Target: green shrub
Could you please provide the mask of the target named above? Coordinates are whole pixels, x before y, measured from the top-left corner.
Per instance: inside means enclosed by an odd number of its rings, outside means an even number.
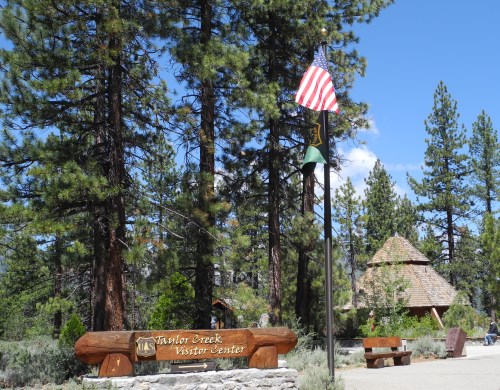
[[[294,346],[294,351],[310,350],[313,348],[317,334],[315,332],[311,332],[302,327],[298,319],[294,318],[293,320],[291,319],[286,323],[284,325],[294,332],[297,336],[297,343],[295,347]]]
[[[408,347],[412,352],[412,357],[423,357],[427,358],[431,357],[442,358],[446,357],[446,349],[444,343],[440,341],[435,340],[429,336],[425,336],[427,337],[422,337],[411,342]]]
[[[484,327],[487,322],[487,318],[478,314],[470,305],[463,304],[464,300],[463,296],[459,295],[447,311],[443,314],[443,322],[446,328],[458,327],[465,331],[468,336],[474,336],[478,327]]]
[[[134,372],[136,376],[145,375],[152,375],[166,373],[170,373],[171,361],[141,361],[134,364]]]
[[[239,357],[241,358],[220,358],[214,359],[214,362],[217,370],[226,370],[241,369],[248,368],[248,360],[247,358],[243,358]]]
[[[371,324],[370,319],[364,324],[360,326],[360,331],[361,335],[368,337],[399,336],[402,338],[416,338],[428,335],[432,335],[436,336],[439,330],[439,326],[436,320],[428,314],[422,317],[410,316],[403,313],[397,318],[393,318],[392,321],[381,321],[371,331]]]
[[[327,360],[326,352],[320,348],[315,348],[311,350],[293,351],[286,356],[288,366],[300,372],[299,385],[301,390],[315,390],[319,389],[336,390],[344,390],[344,384],[342,378],[335,378],[335,382],[331,384]]]
[[[176,272],[169,279],[165,287],[163,292],[154,306],[149,318],[147,325],[148,329],[188,329],[192,323],[194,306],[193,308],[194,291],[188,279],[180,273]]]
[[[302,350],[298,351],[294,350],[286,355],[286,360],[289,367],[301,372],[305,370],[308,366],[312,366],[316,367],[325,364],[327,358],[326,353],[323,349],[319,348],[315,348],[308,350]]]
[[[369,314],[370,310],[366,308],[361,308],[355,309],[353,308],[343,316],[334,313],[334,322],[336,334],[336,337],[350,339],[355,338],[359,336],[359,329],[362,324],[366,324],[369,318]]]
[[[270,311],[269,305],[265,297],[258,295],[255,290],[245,283],[239,283],[229,288],[217,288],[217,295],[229,301],[234,310],[233,314],[238,320],[238,327],[245,327],[254,326],[254,324],[259,322],[262,313],[269,313]],[[216,314],[222,315],[216,311]]]
[[[72,314],[70,318],[63,327],[60,334],[59,341],[60,345],[63,345],[72,348],[78,339],[86,333],[86,329],[83,323],[77,314]]]
[[[361,335],[368,337],[381,337],[392,336],[401,334],[404,328],[405,318],[406,316],[403,314],[396,318],[394,317],[390,319],[383,318],[372,328],[372,323],[370,319],[364,324],[359,327]]]
[[[43,336],[20,341],[0,341],[0,388],[5,387],[13,387],[36,386],[49,383],[59,384],[73,376],[80,375],[87,371],[87,366],[77,361],[74,356],[73,349],[63,346],[59,346],[57,342],[50,337]]]
[[[301,390],[316,390],[320,389],[331,390],[344,390],[345,386],[344,382],[342,378],[336,377],[334,383],[331,383],[329,371],[328,367],[325,365],[317,367],[310,366],[305,369],[299,379],[299,385]]]
[[[440,328],[438,323],[436,319],[429,314],[424,315],[423,317],[409,316],[404,316],[402,323],[401,328],[397,334],[398,335],[403,338],[417,338],[431,335],[436,336]]]
[[[335,360],[335,367],[339,368],[347,366],[362,366],[366,364],[366,361],[364,357],[364,350],[360,350],[350,354],[339,354],[335,353],[334,362]],[[335,351],[336,352],[340,349],[336,346]]]

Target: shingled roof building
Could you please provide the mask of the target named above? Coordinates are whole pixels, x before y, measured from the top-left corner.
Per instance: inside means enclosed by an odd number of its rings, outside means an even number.
[[[423,254],[413,247],[409,241],[396,235],[387,240],[368,263],[368,269],[358,280],[356,284],[356,291],[358,292],[357,307],[367,307],[370,300],[370,294],[377,294],[373,291],[380,291],[380,287],[391,280],[403,280],[404,291],[400,296],[407,302],[406,306],[409,311],[410,315],[422,316],[428,313],[435,317],[442,326],[441,316],[449,307],[457,295],[457,290],[432,268],[429,260]],[[347,309],[353,306],[348,304]]]

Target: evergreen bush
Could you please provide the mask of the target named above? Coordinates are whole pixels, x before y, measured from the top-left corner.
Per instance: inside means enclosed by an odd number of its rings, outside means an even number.
[[[401,327],[396,334],[403,338],[417,338],[431,335],[437,338],[437,334],[440,328],[438,322],[431,315],[427,313],[424,317],[408,316],[403,316]]]
[[[59,345],[65,346],[73,348],[74,345],[77,340],[86,333],[86,329],[83,323],[77,314],[72,314],[70,318],[63,327],[59,339]]]
[[[299,379],[299,385],[301,390],[316,390],[320,389],[331,390],[345,390],[345,385],[343,379],[336,377],[333,383],[331,382],[329,372],[327,365],[324,364],[318,367],[314,366],[310,366],[305,369]]]
[[[428,357],[445,358],[446,356],[446,350],[444,342],[435,340],[429,336],[425,336],[415,340],[410,343],[409,348],[412,352],[412,357],[421,357],[430,358]]]
[[[164,288],[163,292],[154,306],[148,321],[148,329],[188,329],[192,325],[193,319],[193,312],[194,308],[193,304],[194,294],[194,290],[186,277],[179,272],[175,272],[168,280]]]
[[[299,325],[299,321],[296,321],[290,326],[298,336],[297,346],[290,352],[286,356],[287,366],[300,372],[299,384],[301,390],[315,389],[344,390],[344,384],[341,379],[336,378],[334,383],[331,383],[328,370],[327,357],[326,351],[319,347],[314,347],[314,338],[315,334],[307,331]],[[346,362],[340,362],[340,354],[338,356],[339,346],[337,343],[334,347],[334,360],[337,366]],[[347,363],[352,365],[352,362]]]
[[[458,327],[465,331],[465,332],[469,337],[474,336],[478,327],[484,327],[487,323],[487,318],[478,314],[474,308],[469,305],[464,304],[465,299],[463,295],[459,295],[447,311],[443,314],[443,322],[446,328]]]
[[[338,390],[344,390],[344,384],[342,379],[336,378],[335,383],[330,382],[329,372],[326,353],[323,349],[316,347],[315,349],[303,350],[298,351],[294,350],[286,356],[288,367],[295,369],[301,373],[299,380],[299,385],[301,390],[315,390],[319,389]],[[333,359],[337,362],[338,355]],[[339,350],[335,347],[335,351]]]
[[[50,383],[55,384],[60,384],[72,377],[76,377],[88,371],[87,366],[76,360],[72,347],[61,345],[55,340],[48,336],[41,336],[19,341],[0,341],[0,388],[34,386],[38,386]]]
[[[373,337],[399,336],[402,338],[416,338],[428,335],[432,335],[436,337],[439,330],[439,326],[436,320],[428,314],[422,317],[409,316],[405,313],[401,313],[398,318],[394,317],[389,321],[382,321],[372,328],[372,323],[369,318],[366,323],[360,326],[359,331],[362,336]]]

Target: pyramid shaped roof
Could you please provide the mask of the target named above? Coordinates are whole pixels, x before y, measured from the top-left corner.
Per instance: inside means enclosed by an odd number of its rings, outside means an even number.
[[[379,250],[375,254],[372,259],[368,262],[368,266],[385,263],[402,263],[425,264],[430,264],[430,260],[428,259],[419,251],[406,239],[397,235],[389,238]]]
[[[359,307],[366,307],[366,301],[370,294],[374,294],[377,288],[397,279],[404,281],[406,287],[401,297],[407,301],[406,308],[416,308],[449,307],[459,292],[433,269],[429,260],[406,239],[397,235],[389,238],[368,264],[368,270],[357,280],[356,289],[359,293]],[[351,307],[347,304],[346,309]]]

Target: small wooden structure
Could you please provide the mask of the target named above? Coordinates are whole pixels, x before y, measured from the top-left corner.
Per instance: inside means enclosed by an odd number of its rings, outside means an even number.
[[[248,357],[248,364],[250,368],[278,368],[278,354],[284,354],[293,349],[297,342],[297,337],[295,333],[284,327],[268,328],[227,329],[217,330],[176,330],[88,332],[75,342],[75,356],[83,363],[99,365],[99,377],[134,376],[134,363],[142,361],[179,361],[221,358]]]
[[[399,350],[397,349],[403,346],[400,337],[396,336],[392,336],[390,337],[381,337],[363,338],[363,346],[365,350],[364,356],[367,362],[367,368],[380,368],[384,367],[384,359],[393,358],[394,364],[395,366],[406,365],[410,365],[410,357],[413,351]],[[372,350],[375,348],[390,348],[392,351],[375,352]]]
[[[234,307],[230,304],[231,300],[218,298],[213,301],[212,305],[215,315],[216,320],[214,324],[214,329],[228,329],[237,327],[237,320],[234,313],[235,311]]]
[[[406,306],[410,314],[420,317],[428,313],[436,319],[443,329],[441,317],[453,302],[458,293],[455,288],[433,269],[429,260],[406,239],[397,235],[389,238],[368,263],[368,269],[357,281],[355,286],[358,297],[356,304],[357,308],[367,307],[367,303],[372,296],[377,296],[376,289],[380,290],[381,284],[386,283],[390,276],[403,279],[408,285],[400,297],[407,302]],[[349,310],[354,304],[348,304],[342,309]]]

